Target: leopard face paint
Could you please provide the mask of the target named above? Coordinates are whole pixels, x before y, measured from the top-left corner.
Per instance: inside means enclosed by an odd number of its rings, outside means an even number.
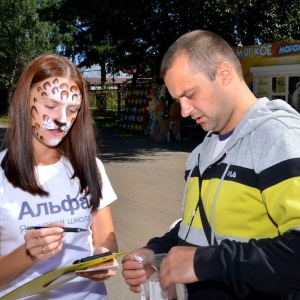
[[[76,119],[81,103],[81,94],[76,84],[71,80],[61,77],[51,77],[44,81],[37,83],[31,88],[30,97],[31,122],[33,135],[42,143],[50,147],[57,146],[67,134]]]

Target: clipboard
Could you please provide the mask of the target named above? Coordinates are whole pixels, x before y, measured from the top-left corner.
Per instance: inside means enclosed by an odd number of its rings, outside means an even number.
[[[77,271],[86,269],[91,266],[99,264],[117,257],[129,252],[128,250],[109,255],[104,257],[98,258],[84,262],[70,265],[63,267],[58,268],[48,272],[34,279],[19,287],[7,294],[0,298],[2,300],[16,300],[25,297],[37,294],[45,293],[53,289],[57,288],[71,280],[75,278],[76,276],[75,272]]]

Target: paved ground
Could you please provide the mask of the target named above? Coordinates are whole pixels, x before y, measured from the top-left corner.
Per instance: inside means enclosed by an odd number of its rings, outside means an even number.
[[[101,134],[98,138],[100,146],[102,160],[112,184],[118,196],[118,200],[111,206],[120,251],[138,248],[144,245],[150,238],[164,234],[170,225],[181,216],[181,208],[184,186],[184,173],[185,161],[188,155],[195,146],[201,142],[203,136],[197,135],[177,141],[172,138],[171,142],[157,143],[145,136],[125,134],[111,129],[102,129]],[[140,295],[130,292],[122,277],[120,267],[116,276],[107,281],[109,300],[137,300],[141,299]],[[6,128],[0,124],[0,146],[5,135]],[[120,266],[122,257],[118,259]]]

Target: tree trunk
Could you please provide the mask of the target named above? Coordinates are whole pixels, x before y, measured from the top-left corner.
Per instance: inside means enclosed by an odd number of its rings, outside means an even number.
[[[106,82],[106,64],[105,55],[102,55],[100,59],[101,75],[101,86],[104,86]]]

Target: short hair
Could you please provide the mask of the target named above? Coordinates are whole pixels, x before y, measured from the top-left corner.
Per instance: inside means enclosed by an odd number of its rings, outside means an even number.
[[[214,81],[218,66],[224,61],[228,61],[233,67],[240,78],[243,79],[243,74],[241,64],[230,45],[221,37],[211,32],[203,30],[196,30],[185,34],[178,38],[170,47],[165,54],[161,63],[160,74],[161,78],[164,78],[167,72],[173,65],[175,61],[179,56],[183,55],[187,56],[190,67],[196,71],[204,74],[209,80]]]
[[[1,164],[7,178],[12,185],[30,193],[36,195],[47,196],[49,193],[42,189],[35,175],[34,169],[36,165],[33,149],[32,140],[33,135],[31,126],[30,99],[30,91],[33,85],[46,79],[52,77],[65,77],[75,82],[79,89],[82,97],[81,106],[76,119],[70,131],[58,146],[57,151],[61,154],[65,155],[69,159],[74,171],[72,178],[78,177],[80,184],[80,192],[88,190],[91,196],[91,205],[93,211],[97,209],[101,196],[101,177],[95,162],[97,154],[97,148],[95,136],[95,131],[89,106],[88,93],[85,80],[77,67],[68,58],[55,54],[44,54],[33,59],[24,70],[21,75],[11,100],[9,111],[10,124],[8,130],[7,146],[8,150]]]

